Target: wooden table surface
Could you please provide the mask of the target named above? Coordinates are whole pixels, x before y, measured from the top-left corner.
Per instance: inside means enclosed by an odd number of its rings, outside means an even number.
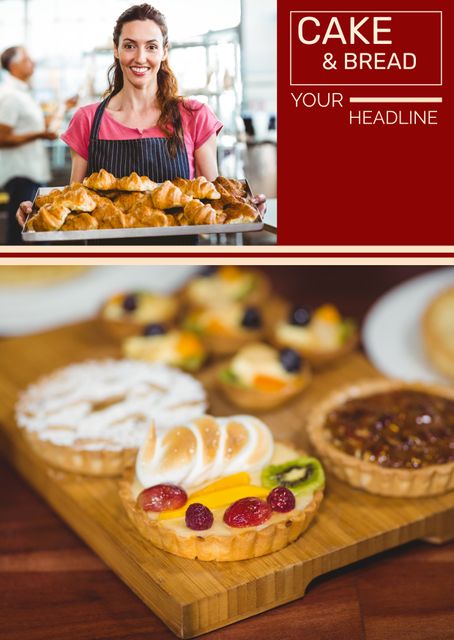
[[[167,628],[48,507],[11,468],[2,463],[0,472],[0,639],[7,640],[167,639],[175,637]],[[454,542],[437,547],[423,542],[414,542],[317,579],[310,585],[305,598],[202,637],[219,640],[233,640],[249,638],[323,640],[386,640],[397,638],[408,640],[435,640],[454,639]],[[303,298],[312,305],[329,300],[339,305],[343,312],[361,319],[373,301],[391,286],[426,269],[413,267],[266,267],[278,292],[296,301]]]

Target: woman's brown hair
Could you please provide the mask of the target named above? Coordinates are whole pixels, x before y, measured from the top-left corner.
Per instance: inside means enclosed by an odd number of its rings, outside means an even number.
[[[166,59],[162,61],[157,77],[158,86],[157,97],[161,112],[157,125],[166,136],[168,149],[171,156],[175,157],[179,149],[183,147],[184,143],[182,123],[179,107],[181,102],[186,109],[190,109],[178,94],[177,81]],[[113,42],[118,48],[123,25],[128,22],[139,20],[153,20],[159,27],[163,37],[163,48],[168,47],[168,30],[165,16],[149,4],[133,5],[122,13],[116,23],[113,34]],[[106,95],[111,97],[117,94],[123,87],[123,73],[118,59],[115,59],[113,64],[108,71],[108,77],[109,87]]]

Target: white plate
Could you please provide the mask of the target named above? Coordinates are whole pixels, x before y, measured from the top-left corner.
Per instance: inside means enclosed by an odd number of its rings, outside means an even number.
[[[454,285],[454,268],[444,268],[418,276],[407,281],[389,291],[375,303],[368,313],[363,326],[363,344],[371,362],[386,375],[411,381],[416,380],[447,383],[448,379],[434,371],[425,357],[421,332],[421,317],[430,300],[439,292],[445,288]]]
[[[179,288],[196,271],[198,267],[182,266],[101,266],[91,268],[80,275],[57,283],[46,285],[7,287],[0,287],[0,336],[16,336],[50,329],[57,326],[88,319],[96,313],[103,302],[111,295],[117,292],[142,289],[165,293],[171,293]]]

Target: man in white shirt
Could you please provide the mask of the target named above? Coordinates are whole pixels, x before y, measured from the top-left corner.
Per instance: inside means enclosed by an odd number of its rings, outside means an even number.
[[[37,189],[50,180],[50,168],[48,154],[43,139],[56,139],[56,134],[47,130],[44,115],[40,107],[32,97],[27,83],[33,74],[34,64],[24,47],[19,46],[6,49],[0,57],[2,68],[8,72],[5,80],[0,86],[0,188],[9,193],[10,201],[8,207],[9,216],[8,227],[8,244],[21,244],[21,229],[14,217],[20,202],[34,199]]]

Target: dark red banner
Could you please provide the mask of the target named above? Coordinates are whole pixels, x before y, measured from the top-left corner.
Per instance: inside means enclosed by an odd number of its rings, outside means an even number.
[[[309,245],[452,245],[452,162],[450,148],[453,137],[452,114],[452,70],[453,50],[452,11],[445,0],[436,6],[429,2],[403,0],[396,11],[390,2],[326,1],[317,2],[317,8],[300,0],[278,0],[278,85],[279,105],[278,172],[279,244]]]

